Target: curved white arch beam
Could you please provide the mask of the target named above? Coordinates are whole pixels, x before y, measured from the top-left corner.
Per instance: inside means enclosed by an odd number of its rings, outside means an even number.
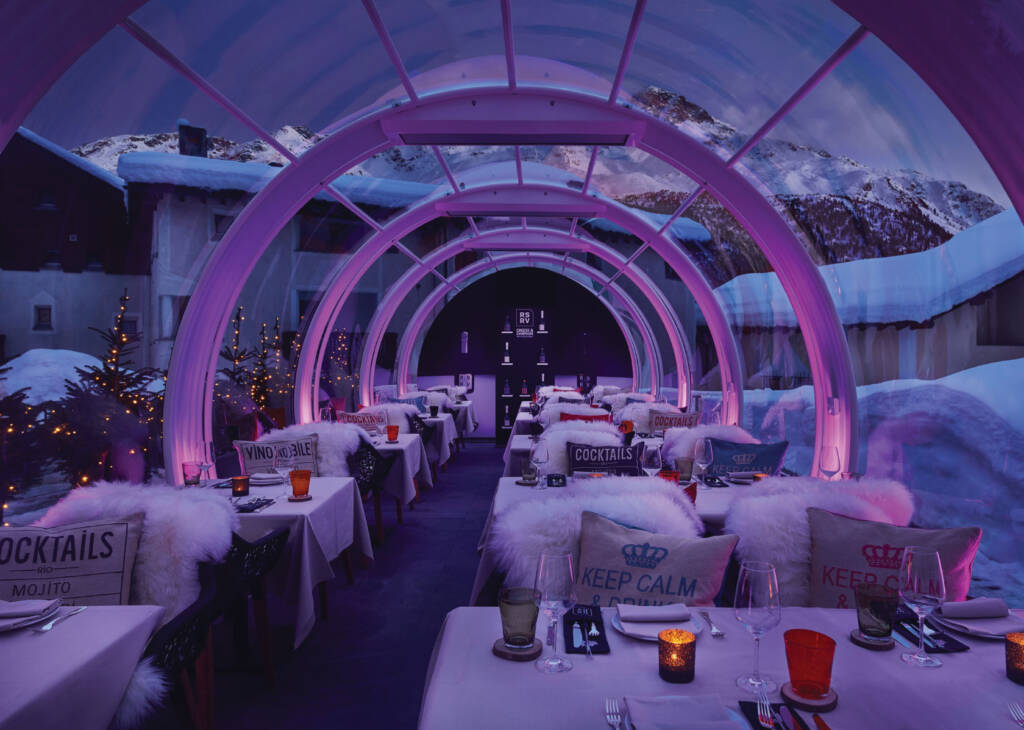
[[[394,283],[380,303],[367,329],[367,339],[360,371],[361,396],[365,405],[372,396],[372,381],[375,375],[375,365],[386,329],[403,300],[431,270],[465,250],[502,250],[584,252],[592,253],[618,269],[647,296],[667,333],[672,348],[680,383],[678,404],[689,404],[692,378],[692,358],[684,329],[675,311],[663,293],[643,270],[626,265],[627,259],[609,246],[588,237],[569,235],[567,231],[547,227],[509,228],[487,230],[478,236],[464,235],[436,249],[422,259],[422,263],[412,266]],[[318,350],[307,346],[312,342],[320,342],[331,333],[329,329],[317,333],[308,329],[303,341],[308,344],[299,358],[315,356]],[[315,380],[296,384],[296,413],[300,412],[299,404],[303,398],[310,399],[316,396]],[[399,387],[404,386],[404,379],[398,378]]]
[[[489,260],[481,260],[462,269],[449,278],[450,284],[439,284],[423,301],[412,316],[404,330],[397,349],[396,362],[399,372],[398,383],[401,388],[407,381],[409,366],[415,343],[435,308],[457,285],[496,273],[501,268],[519,268],[539,264],[547,264],[552,267],[569,269],[604,285],[610,279],[596,269],[574,259],[565,260],[560,256],[550,253],[519,252],[494,256]],[[651,340],[653,335],[646,320],[629,297],[623,293],[616,292],[633,318],[648,351],[656,355],[657,351]],[[592,292],[616,319],[628,344],[632,338],[612,305],[596,293]],[[634,385],[638,384],[639,370],[634,370]]]
[[[687,287],[706,320],[717,352],[722,380],[722,423],[738,424],[742,414],[743,372],[739,350],[736,346],[731,326],[717,297],[703,273],[676,242],[664,236],[648,218],[635,210],[595,194],[585,194],[560,184],[510,182],[496,185],[483,185],[448,194],[436,193],[390,220],[384,228],[371,236],[352,257],[338,266],[322,288],[324,296],[308,321],[308,331],[313,334],[307,342],[317,348],[298,363],[294,378],[300,390],[319,382],[319,364],[322,360],[326,336],[360,278],[393,242],[431,220],[446,215],[461,217],[501,214],[517,217],[527,213],[571,217],[604,217],[643,240],[670,265]],[[315,412],[315,391],[297,391],[295,404],[297,421],[310,422]],[[658,309],[658,289],[638,283],[650,302]],[[680,389],[678,404],[683,405],[689,397],[689,378]],[[597,242],[580,237],[574,242],[589,252]],[[361,402],[372,403],[372,393],[361,383]],[[677,362],[682,356],[683,342],[672,343]],[[628,261],[617,255],[617,264],[629,272]]]
[[[398,105],[358,119],[320,142],[283,170],[245,207],[214,251],[192,295],[181,324],[169,367],[165,413],[165,463],[170,476],[211,430],[210,405],[220,343],[234,305],[254,265],[272,239],[303,204],[337,176],[368,156],[398,144],[488,143],[513,145],[525,140],[538,144],[632,144],[701,182],[743,225],[768,258],[791,302],[806,342],[814,388],[816,415],[816,447],[811,472],[819,475],[819,454],[834,446],[840,453],[840,471],[852,471],[850,456],[857,451],[857,409],[855,380],[844,331],[820,273],[782,217],[751,183],[713,152],[679,130],[632,109],[567,89],[497,87],[463,89],[421,97],[417,102]],[[657,240],[651,243],[685,281],[691,276],[676,246],[656,246]],[[718,351],[723,378],[735,389],[743,383],[739,362],[726,362],[727,353]],[[364,246],[351,257],[348,268],[357,279],[378,254]],[[702,306],[712,332],[725,332],[730,323],[717,320]],[[737,422],[741,414],[727,411],[739,398],[724,402],[725,421]],[[639,220],[633,213],[620,216],[628,229]],[[606,218],[617,206],[607,205]]]

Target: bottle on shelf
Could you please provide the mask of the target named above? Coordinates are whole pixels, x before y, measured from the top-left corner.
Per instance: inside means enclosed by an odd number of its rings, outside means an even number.
[[[504,412],[503,427],[511,427],[509,404],[505,404]]]
[[[510,381],[508,377],[506,377],[504,383],[503,395],[511,395]]]
[[[541,344],[538,361],[538,364],[546,364],[546,360],[545,349]]]
[[[540,385],[543,386],[546,384],[545,381],[545,373],[542,371],[540,374]]]
[[[512,330],[511,320],[507,312],[505,316],[504,325],[502,331],[505,332],[511,332]]]
[[[509,346],[509,342],[506,340],[504,343],[504,350],[503,363],[507,364],[511,364]]]
[[[544,311],[542,308],[539,313],[538,328],[538,333],[546,333],[546,328],[544,316]]]
[[[529,395],[527,380],[525,377],[522,380],[521,391],[521,395]]]

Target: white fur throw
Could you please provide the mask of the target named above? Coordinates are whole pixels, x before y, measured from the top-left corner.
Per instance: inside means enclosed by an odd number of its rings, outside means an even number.
[[[560,421],[553,423],[544,430],[544,435],[555,433],[565,430],[578,430],[582,429],[587,431],[608,433],[617,437],[621,440],[622,436],[618,426],[608,422],[592,422],[576,420],[572,421]]]
[[[674,465],[677,458],[694,458],[696,446],[706,438],[713,438],[736,443],[757,444],[762,443],[739,426],[716,424],[702,424],[692,428],[671,428],[665,432],[662,450],[662,458],[665,463]]]
[[[549,426],[560,421],[561,413],[568,413],[578,415],[596,415],[603,416],[608,414],[602,409],[598,409],[586,404],[548,402],[535,419],[545,427]]]
[[[567,397],[579,396],[582,397],[579,392],[574,389],[567,389],[563,386],[556,386],[551,385],[547,386],[543,386],[537,389],[538,398],[548,398],[560,396]]]
[[[626,405],[615,415],[614,420],[619,423],[625,420],[631,420],[634,424],[634,431],[645,433],[651,433],[650,420],[651,411],[666,412],[680,412],[679,409],[667,403],[643,402],[645,403],[631,403]]]
[[[564,489],[549,490],[544,497],[521,502],[496,515],[489,534],[489,547],[495,551],[499,569],[506,571],[506,585],[532,585],[538,556],[546,550],[569,550],[578,560],[580,519],[582,511],[590,511],[620,523],[658,533],[697,538],[702,532],[702,523],[688,499],[679,499],[679,489],[664,481],[633,477],[605,477],[572,484]]]
[[[144,719],[150,715],[161,705],[169,687],[169,682],[160,669],[153,665],[151,657],[146,657],[136,666],[110,727],[114,730],[126,730],[139,727]]]
[[[172,487],[100,482],[94,486],[74,489],[34,524],[41,527],[53,527],[100,519],[119,518],[142,512],[145,516],[132,578],[132,603],[164,606],[167,610],[164,616],[165,623],[196,600],[200,589],[196,566],[201,561],[219,562],[224,558],[231,544],[231,535],[238,525],[238,517],[224,491],[208,489],[176,489]]]
[[[453,401],[446,392],[429,391],[410,391],[402,398],[416,398],[422,396],[426,398],[426,402],[428,406],[434,405],[440,408],[451,408]]]
[[[388,425],[398,425],[399,429],[399,433],[409,433],[410,429],[407,416],[410,414],[419,414],[418,410],[414,405],[399,403],[383,403],[363,409],[364,411],[384,413],[388,420]]]
[[[368,440],[369,436],[364,429],[354,424],[326,422],[295,424],[282,429],[271,430],[257,440],[262,441],[273,441],[283,439],[296,439],[312,434],[317,434],[317,472],[319,476],[350,476],[347,461],[348,456],[356,451],[361,440]]]
[[[816,507],[850,517],[903,526],[908,524],[913,512],[913,499],[907,487],[893,480],[873,479],[826,481],[809,477],[775,477],[762,480],[757,485],[739,490],[726,515],[725,532],[738,535],[737,559],[764,561],[775,564],[782,604],[805,606],[809,604],[810,556],[810,533],[806,511],[807,507]]]
[[[609,432],[598,424],[569,421],[566,426],[553,431],[545,431],[540,440],[547,446],[548,454],[548,462],[545,468],[546,473],[555,473],[568,474],[568,442],[597,446],[618,446],[622,444],[622,435],[617,432]],[[567,427],[575,422],[578,426],[574,428]]]
[[[616,413],[627,405],[627,399],[640,400],[647,402],[653,401],[653,397],[650,393],[628,392],[621,392],[612,395],[608,395],[601,399],[602,404],[611,406],[613,413]]]
[[[614,394],[621,393],[623,389],[619,386],[609,385],[596,385],[590,390],[589,397],[593,403],[600,403],[603,398]]]

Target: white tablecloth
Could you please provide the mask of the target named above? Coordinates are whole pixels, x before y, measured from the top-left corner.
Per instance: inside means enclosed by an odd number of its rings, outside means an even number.
[[[452,407],[459,436],[464,437],[476,430],[477,424],[472,400],[455,402]]]
[[[282,487],[263,487],[250,489],[252,496],[262,496],[263,491],[278,497],[274,504],[257,513],[240,514],[238,534],[245,539],[253,541],[278,528],[289,527],[289,536],[285,554],[268,578],[268,585],[277,593],[296,606],[294,646],[298,647],[312,630],[316,618],[313,591],[318,584],[335,578],[330,564],[345,549],[353,545],[363,554],[372,559],[373,555],[366,518],[354,479],[347,477],[318,477],[311,480],[310,488],[311,500],[304,502],[291,502],[278,495]]]
[[[492,656],[491,645],[501,634],[498,608],[458,608],[448,614],[437,643],[425,685],[419,725],[422,730],[458,728],[593,730],[604,726],[605,697],[717,694],[724,705],[734,708],[739,700],[753,698],[735,686],[735,678],[752,667],[753,647],[750,635],[736,620],[732,609],[711,609],[712,620],[727,633],[724,639],[712,639],[707,631],[697,638],[696,675],[691,684],[668,684],[658,677],[656,643],[623,638],[611,626],[610,609],[604,611],[611,653],[588,660],[582,655],[571,655],[574,668],[565,674],[549,675],[538,673],[531,663],[515,663]],[[1024,689],[1005,677],[1004,650],[1001,642],[966,639],[972,650],[957,654],[942,654],[943,668],[920,670],[901,662],[902,646],[884,653],[858,648],[846,638],[857,624],[854,610],[783,608],[781,624],[766,635],[761,642],[761,671],[781,683],[788,680],[782,631],[791,628],[811,628],[830,635],[837,643],[831,683],[840,698],[837,709],[822,716],[835,730],[878,728],[901,730],[1013,727],[1006,705],[1008,701],[1024,701]],[[809,713],[798,713],[813,728]],[[565,647],[559,630],[559,650]],[[779,702],[778,691],[770,697]]]
[[[498,482],[487,519],[477,546],[480,559],[469,602],[473,605],[489,577],[498,566],[497,554],[489,547],[489,534],[494,518],[512,506],[522,502],[545,497],[553,493],[553,490],[540,490],[514,483],[520,477],[502,477]],[[749,487],[708,488],[700,485],[696,505],[698,515],[709,527],[720,528],[724,524],[725,514],[731,501],[740,490],[753,488]],[[570,481],[570,486],[562,489],[573,489]]]
[[[382,485],[383,492],[400,500],[402,504],[408,504],[416,497],[416,485],[413,480],[418,480],[420,486],[427,487],[433,486],[427,454],[422,440],[418,434],[399,434],[398,444],[390,444],[383,440],[376,448],[383,452],[398,452],[396,462],[389,471]]]
[[[534,420],[534,417],[527,411],[520,411],[516,416],[512,429],[512,435],[521,434],[530,434],[530,427]]]
[[[533,442],[529,435],[519,434],[511,436],[506,446],[504,457],[504,470],[502,476],[505,477],[513,476],[517,477],[521,475],[522,464],[522,460],[529,457],[530,452]]]
[[[429,417],[423,418],[429,425],[434,426],[434,431],[431,439],[424,444],[427,456],[428,462],[435,465],[444,465],[451,457],[451,445],[458,436],[454,416],[450,413],[439,413],[438,417],[434,418]]]
[[[156,606],[92,606],[70,618],[43,635],[27,629],[0,634],[0,728],[15,730],[106,730],[118,707],[125,689],[150,637],[164,615],[164,608]]]

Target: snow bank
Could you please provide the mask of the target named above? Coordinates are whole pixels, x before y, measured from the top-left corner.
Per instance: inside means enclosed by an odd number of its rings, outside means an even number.
[[[28,387],[26,402],[33,405],[52,400],[59,400],[65,396],[65,379],[80,383],[80,379],[74,368],[103,365],[100,360],[90,355],[72,350],[54,349],[32,349],[4,364],[2,368],[10,368],[9,372],[0,375],[4,380],[0,381],[0,391],[5,395]]]
[[[1015,211],[1011,208],[955,235],[944,244],[926,251],[891,257],[864,259],[819,267],[843,324],[914,321],[924,322],[979,294],[992,288],[1024,270],[1024,227]],[[797,326],[795,314],[775,272],[739,275],[715,290],[735,326]]]
[[[710,233],[696,221],[686,218],[679,218],[671,225],[669,230],[673,236],[680,240],[711,241]],[[602,218],[592,218],[585,221],[586,226],[625,235],[629,233],[609,220]],[[646,219],[649,224],[658,229],[663,225],[670,216],[648,212],[637,209],[630,209],[631,213]]]

